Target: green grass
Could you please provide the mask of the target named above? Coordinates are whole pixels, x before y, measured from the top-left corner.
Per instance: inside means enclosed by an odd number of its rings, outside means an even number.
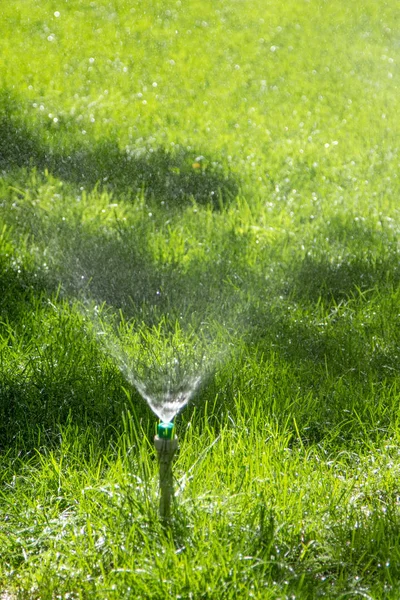
[[[399,424],[400,281],[399,252],[399,13],[394,2],[277,2],[158,2],[16,0],[1,7],[0,46],[0,590],[5,598],[210,598],[398,598],[400,593]],[[176,491],[172,528],[165,532],[157,517],[157,465],[152,440],[157,420],[124,374],[121,343],[139,376],[171,363],[171,350],[206,373],[194,400],[175,420],[181,447],[174,467]]]

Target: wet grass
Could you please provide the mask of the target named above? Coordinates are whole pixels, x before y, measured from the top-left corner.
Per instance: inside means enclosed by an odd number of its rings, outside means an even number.
[[[0,99],[0,168],[7,171],[16,167],[35,167],[42,171],[46,170],[64,181],[71,182],[78,189],[83,186],[92,189],[95,185],[100,189],[130,198],[134,198],[141,193],[148,197],[162,198],[168,209],[179,207],[191,198],[196,202],[213,204],[216,208],[225,200],[227,201],[238,193],[238,186],[230,172],[224,172],[216,159],[207,162],[199,150],[190,152],[181,147],[174,151],[159,147],[150,154],[142,150],[128,147],[120,149],[117,139],[100,138],[96,143],[77,143],[77,129],[72,125],[72,132],[53,131],[50,136],[44,136],[38,127],[32,128],[21,116],[22,110],[17,97],[12,91],[7,89],[2,91]]]
[[[277,3],[144,3],[16,2],[2,8],[0,130],[0,589],[13,598],[213,598],[398,598],[400,591],[399,430],[399,312],[400,300],[398,178],[398,14],[393,3]],[[213,362],[195,398],[175,420],[181,448],[175,464],[176,499],[171,530],[165,533],[157,519],[157,468],[152,441],[156,419],[138,393],[125,378],[115,352],[103,351],[115,342],[99,343],[102,317],[132,332],[130,357],[135,365],[152,355],[161,372],[168,339],[180,350],[201,335]]]

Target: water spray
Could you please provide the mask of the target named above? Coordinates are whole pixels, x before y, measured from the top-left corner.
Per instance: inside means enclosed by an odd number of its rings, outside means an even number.
[[[175,453],[178,447],[178,441],[177,437],[174,433],[174,425],[170,422],[166,423],[162,422],[157,425],[157,434],[154,439],[154,442],[158,457],[159,469],[159,481],[160,493],[159,514],[162,522],[167,525],[170,520],[171,514],[171,502],[173,494],[173,481],[172,464]]]

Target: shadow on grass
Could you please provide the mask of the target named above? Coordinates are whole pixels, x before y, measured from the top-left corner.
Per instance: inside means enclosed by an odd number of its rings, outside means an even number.
[[[370,332],[358,318],[368,302],[359,286],[364,280],[365,290],[398,284],[398,266],[395,254],[374,261],[362,256],[339,266],[348,274],[339,276],[328,260],[308,258],[280,271],[285,276],[287,295],[281,297],[278,282],[274,291],[256,274],[246,274],[246,265],[229,264],[236,243],[239,257],[241,240],[231,240],[219,255],[219,262],[192,261],[191,269],[183,271],[172,264],[159,264],[152,256],[147,241],[147,230],[120,225],[111,232],[85,225],[74,226],[66,222],[55,230],[57,246],[53,254],[52,280],[36,281],[30,273],[11,274],[7,291],[7,273],[1,280],[6,294],[2,308],[17,329],[23,321],[26,311],[36,310],[29,303],[31,297],[52,298],[60,281],[66,298],[88,297],[99,305],[105,302],[116,311],[122,310],[126,318],[133,318],[152,326],[159,323],[162,316],[200,326],[208,318],[218,319],[223,328],[228,320],[242,345],[244,335],[251,355],[254,351],[260,358],[259,374],[250,370],[251,384],[243,379],[242,365],[235,363],[224,367],[217,387],[212,377],[201,391],[198,413],[218,395],[222,399],[217,411],[219,415],[233,407],[238,385],[243,391],[254,384],[254,395],[282,425],[294,416],[305,443],[319,442],[330,437],[333,430],[337,430],[336,444],[344,447],[365,433],[379,435],[388,426],[398,407],[395,395],[385,393],[385,384],[396,372],[396,352],[390,352],[391,346],[371,344],[371,335],[380,336],[380,323]],[[6,424],[16,409],[14,399],[20,394],[21,403],[20,416],[31,415],[28,422],[54,428],[58,418],[64,421],[70,409],[77,421],[83,423],[86,417],[101,428],[112,423],[118,430],[124,401],[121,387],[127,384],[110,362],[103,373],[101,352],[92,350],[91,366],[76,367],[81,359],[79,352],[71,363],[68,377],[57,367],[57,377],[46,375],[47,364],[62,364],[71,353],[70,348],[82,349],[82,357],[87,356],[86,343],[76,323],[69,327],[78,334],[70,336],[68,343],[52,341],[54,356],[49,363],[46,352],[31,350],[38,360],[32,383],[13,381],[3,393],[2,402],[11,407],[3,419]],[[273,367],[274,386],[269,386],[268,362],[271,352],[276,353],[278,368]],[[288,402],[273,402],[274,389],[286,385]],[[370,410],[371,403],[381,403],[385,419],[377,426],[377,415]],[[132,390],[132,397],[139,411],[149,414],[136,391]],[[236,273],[242,283],[242,290],[228,282]],[[229,369],[237,369],[239,379],[236,384]],[[31,408],[24,408],[27,396],[31,398]],[[267,358],[266,367],[262,368],[264,353]]]
[[[60,426],[70,423],[83,429],[89,427],[98,434],[98,442],[107,445],[111,439],[120,436],[122,429],[122,414],[126,409],[127,399],[123,391],[127,384],[122,375],[101,349],[89,331],[82,316],[62,305],[38,287],[20,285],[18,281],[13,286],[13,308],[6,304],[0,327],[0,450],[21,443],[26,450],[37,447],[38,443],[51,446],[59,443]],[[132,392],[134,402],[130,404],[130,411],[134,412],[136,421],[141,423],[145,431],[151,420],[150,410],[137,393]],[[149,438],[153,430],[149,428]]]
[[[381,335],[385,316],[377,323],[375,305],[386,297],[391,298],[394,308],[400,284],[400,265],[397,239],[392,231],[366,224],[360,225],[350,221],[342,222],[338,221],[329,223],[320,235],[332,241],[337,250],[316,251],[311,255],[296,259],[281,271],[282,281],[281,289],[274,294],[274,301],[279,294],[281,301],[272,303],[275,307],[275,316],[271,320],[271,310],[261,307],[253,313],[253,321],[261,337],[273,338],[275,346],[283,350],[286,357],[294,361],[308,359],[317,364],[323,364],[329,354],[333,356],[333,364],[342,369],[354,370],[355,365],[353,361],[356,354],[361,363],[365,353],[365,342],[375,326],[375,335]],[[375,308],[368,309],[370,299],[374,300]],[[266,324],[263,337],[262,324],[264,320]]]
[[[389,284],[396,287],[400,282],[400,266],[398,254],[398,242],[395,232],[383,223],[379,224],[350,215],[331,219],[320,234],[322,240],[328,240],[331,246],[329,253],[313,248],[313,254],[305,256],[303,260],[295,263],[288,273],[288,291],[293,300],[305,303],[315,303],[334,304],[347,301],[353,297],[372,289],[383,288]]]
[[[32,272],[13,263],[12,255],[3,259],[0,275],[0,305],[3,324],[1,338],[5,341],[4,364],[0,364],[0,446],[12,445],[18,437],[34,447],[38,430],[45,432],[50,443],[57,439],[59,425],[68,422],[84,427],[89,423],[103,435],[117,436],[123,426],[121,416],[127,400],[122,388],[130,389],[133,409],[137,409],[137,417],[154,423],[149,409],[136,390],[125,380],[112,359],[104,354],[82,315],[72,307],[71,311],[58,300],[63,299],[73,303],[78,299],[99,305],[106,303],[116,316],[121,309],[126,320],[132,318],[150,326],[158,326],[164,315],[173,331],[177,320],[184,328],[201,327],[207,317],[215,319],[217,309],[222,320],[235,308],[229,284],[220,279],[220,265],[199,265],[185,273],[173,265],[158,264],[152,257],[147,241],[147,230],[120,225],[112,231],[84,224],[42,222],[38,217],[35,226],[39,237],[46,235],[49,272]],[[215,394],[211,376],[209,389],[200,389],[205,401]],[[88,317],[97,320],[89,308]]]
[[[0,309],[1,321],[16,322],[23,320],[24,316],[31,305],[30,300],[32,294],[39,295],[45,291],[46,287],[43,282],[38,281],[33,274],[21,269],[17,270],[11,268],[2,262],[0,257]]]
[[[224,316],[237,309],[235,302],[236,287],[228,284],[230,276],[241,282],[243,295],[238,294],[239,301],[247,296],[247,345],[257,345],[260,352],[276,352],[297,376],[292,379],[293,395],[315,393],[326,401],[308,438],[317,442],[342,420],[352,401],[367,424],[370,392],[362,406],[362,392],[371,386],[364,373],[379,382],[388,377],[388,367],[395,369],[397,357],[383,350],[378,357],[361,325],[354,323],[351,311],[335,312],[337,306],[358,297],[372,288],[400,283],[400,270],[396,252],[376,252],[376,246],[385,246],[378,233],[337,223],[327,228],[327,237],[336,239],[344,246],[350,240],[354,251],[349,257],[335,262],[321,253],[281,268],[286,295],[275,280],[272,292],[262,276],[247,274],[245,265],[231,264],[232,256],[242,257],[241,239],[231,240],[214,261],[205,264],[192,262],[190,270],[181,271],[172,264],[160,264],[155,261],[148,245],[146,231],[122,229],[111,236],[100,229],[93,231],[57,224],[57,242],[54,246],[55,264],[51,281],[36,282],[29,273],[0,275],[0,284],[5,292],[0,302],[3,315],[19,325],[33,296],[54,294],[61,280],[66,297],[88,297],[100,304],[104,302],[123,311],[125,316],[146,321],[148,325],[156,324],[163,313],[178,319],[189,316],[199,323],[206,315],[224,322]],[[191,197],[200,202],[214,202],[217,194],[234,194],[235,184],[217,171],[192,169],[192,158],[186,154],[172,156],[162,149],[144,157],[130,155],[111,141],[64,152],[45,142],[14,115],[14,107],[7,107],[0,120],[0,168],[7,170],[15,166],[34,165],[78,185],[103,185],[124,194],[135,193],[143,187],[147,194],[178,205]],[[98,383],[93,385],[94,397],[87,390],[93,374],[77,371],[84,384],[73,396],[59,392],[63,387],[47,378],[42,380],[39,369],[32,388],[11,378],[3,390],[2,401],[9,412],[3,417],[6,424],[13,419],[17,396],[21,401],[19,423],[29,414],[29,423],[54,425],[56,418],[65,419],[69,409],[81,420],[83,413],[98,423],[117,422],[114,412],[121,403],[113,400],[120,392],[110,392],[109,401],[94,402],[95,396],[107,398],[108,391],[98,392]],[[64,389],[75,389],[74,362]],[[297,424],[309,427],[314,415],[309,412],[301,421],[301,409]],[[25,395],[32,398],[33,412],[29,412],[24,403]],[[279,419],[286,420],[285,408],[276,407]],[[236,392],[232,388],[224,400],[228,406]],[[326,307],[322,317],[318,308],[321,303]],[[46,359],[39,353],[39,360],[46,366]],[[214,389],[209,394],[211,403],[216,394]],[[281,293],[284,298],[280,304],[276,300]],[[335,382],[340,380],[343,384],[340,390]],[[77,339],[71,339],[71,345],[78,345]],[[207,389],[201,393],[207,399]],[[387,410],[388,420],[393,413]]]
[[[11,352],[4,353],[5,360],[0,366],[0,444],[4,448],[20,436],[34,446],[37,430],[46,431],[50,436],[56,436],[57,425],[70,420],[83,426],[88,422],[105,432],[121,428],[121,415],[125,402],[122,386],[127,385],[122,376],[97,348],[97,355],[92,351],[91,365],[85,364],[88,342],[78,333],[70,338],[68,347],[61,341],[44,339],[33,344],[35,335],[29,332],[29,315],[45,313],[51,301],[58,297],[60,284],[65,300],[87,299],[122,310],[126,318],[138,318],[150,325],[159,323],[160,315],[167,314],[177,319],[184,318],[196,305],[200,319],[205,301],[211,304],[221,291],[221,282],[204,274],[204,267],[185,276],[171,265],[159,265],[153,259],[146,240],[146,231],[122,231],[109,237],[103,230],[81,231],[79,227],[43,224],[37,209],[33,214],[20,214],[31,234],[49,242],[54,252],[51,272],[43,272],[16,264],[12,257],[13,249],[3,251],[0,267],[0,298],[1,320],[20,338],[27,336],[33,345],[20,353],[20,359],[12,359],[14,341],[6,342]],[[12,95],[4,91],[0,96],[0,170],[7,172],[19,167],[46,169],[55,176],[76,186],[99,187],[132,199],[139,192],[162,203],[166,211],[192,201],[218,207],[237,193],[238,186],[232,177],[224,173],[220,165],[208,157],[208,166],[201,160],[196,161],[196,154],[177,149],[173,154],[162,148],[143,154],[121,150],[116,141],[104,140],[91,144],[74,145],[72,127],[64,123],[59,131],[49,130],[39,122],[29,125],[21,117],[21,107]],[[148,419],[150,412],[137,392],[131,390],[138,412]],[[69,361],[72,348],[80,348],[73,361]]]
[[[400,281],[400,269],[398,261],[395,257],[386,258],[366,259],[362,257],[356,256],[345,259],[340,262],[334,262],[324,257],[313,259],[308,257],[290,274],[290,296],[298,302],[315,303],[322,301],[329,304],[334,304],[347,301],[355,296],[380,286],[384,286],[389,282],[394,285],[398,285]]]
[[[377,440],[389,432],[397,420],[398,350],[400,342],[397,310],[400,294],[400,271],[397,244],[392,233],[377,228],[340,225],[336,223],[333,227],[327,226],[326,237],[341,236],[341,247],[338,254],[344,256],[335,260],[333,252],[299,258],[281,271],[282,282],[270,299],[267,288],[260,297],[266,299],[251,307],[251,330],[260,358],[276,354],[276,362],[282,370],[282,383],[276,382],[277,387],[288,384],[288,396],[292,398],[289,412],[284,401],[279,404],[271,402],[276,418],[295,417],[304,442],[319,442],[335,436],[335,444],[345,447],[353,440]],[[261,279],[255,286],[263,287]]]
[[[65,122],[59,129],[53,128],[39,121],[33,125],[29,125],[20,117],[21,107],[9,93],[4,91],[0,96],[0,169],[6,171],[16,167],[34,166],[41,170],[46,169],[56,177],[90,189],[97,185],[101,188],[129,197],[142,193],[170,207],[178,206],[194,199],[199,204],[210,204],[217,208],[238,194],[238,185],[233,176],[226,172],[217,157],[201,156],[201,150],[188,151],[181,148],[170,151],[161,147],[153,149],[135,148],[121,149],[117,140],[104,139],[93,143],[87,141],[79,145],[73,140],[77,133],[73,126]]]
[[[81,363],[69,364],[70,374],[57,367],[57,356],[51,365],[53,369],[52,378],[48,372],[42,356],[38,354],[31,357],[26,366],[26,371],[21,371],[20,365],[1,370],[0,392],[1,396],[0,411],[0,449],[6,449],[16,443],[23,443],[24,449],[36,448],[40,438],[42,445],[53,445],[59,443],[60,426],[71,423],[83,429],[89,427],[98,434],[98,443],[107,446],[109,440],[118,436],[121,429],[121,416],[126,407],[121,389],[122,377],[111,367],[101,367],[105,357],[97,356],[97,362],[90,367]],[[138,401],[137,406],[137,419],[146,423],[149,419],[149,411],[144,404]],[[99,374],[100,369],[102,374],[100,379]]]

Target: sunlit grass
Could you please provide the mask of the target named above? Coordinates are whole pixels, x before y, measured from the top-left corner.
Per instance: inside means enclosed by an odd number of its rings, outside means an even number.
[[[18,0],[2,5],[0,128],[0,588],[15,598],[341,598],[398,598],[400,574],[399,451],[399,178],[398,10],[393,2],[226,2],[42,2]],[[175,419],[180,448],[174,468],[176,496],[171,530],[165,533],[157,518],[157,464],[152,442],[156,420],[134,383],[157,363],[162,374],[171,360],[171,343],[182,357],[206,372],[193,400]],[[100,332],[109,334],[106,343],[99,343]]]

